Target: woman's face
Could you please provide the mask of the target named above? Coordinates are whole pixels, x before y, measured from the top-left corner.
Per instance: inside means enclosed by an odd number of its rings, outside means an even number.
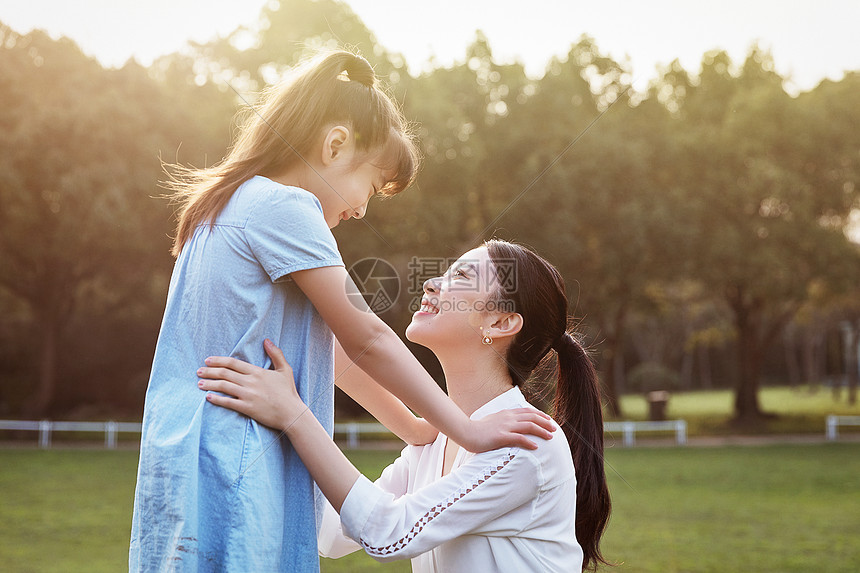
[[[498,286],[495,268],[485,247],[479,247],[462,255],[447,271],[442,277],[427,280],[424,284],[424,291],[421,307],[413,315],[411,324],[406,328],[406,335],[409,340],[435,351],[445,347],[472,348],[476,345],[480,346],[484,334],[482,327],[487,328],[493,321],[492,317],[497,314],[496,303],[493,296]]]

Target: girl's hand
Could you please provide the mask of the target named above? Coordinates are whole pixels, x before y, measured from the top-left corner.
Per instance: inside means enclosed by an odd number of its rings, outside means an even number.
[[[474,453],[478,453],[504,447],[519,447],[531,450],[537,449],[538,445],[526,436],[533,435],[546,440],[550,439],[557,428],[550,416],[538,410],[530,408],[519,408],[497,412],[479,420],[470,421],[470,436],[466,443],[460,443],[464,448]]]
[[[234,358],[224,357],[211,357],[206,359],[207,366],[198,370],[199,381],[198,386],[203,390],[222,393],[227,395],[208,393],[206,399],[212,404],[230,409],[250,417],[265,425],[280,430],[284,430],[291,426],[307,409],[296,391],[292,369],[281,351],[267,338],[264,343],[264,347],[274,366],[274,370],[264,369]]]

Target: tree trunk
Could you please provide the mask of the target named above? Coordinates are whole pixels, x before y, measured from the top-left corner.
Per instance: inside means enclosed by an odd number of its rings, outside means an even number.
[[[697,348],[697,352],[699,356],[699,361],[700,383],[698,387],[702,389],[711,389],[713,385],[713,381],[709,347],[705,345],[699,345]]]
[[[821,337],[817,326],[806,328],[801,341],[801,361],[804,381],[812,388],[817,386],[821,381],[822,375],[821,360],[820,358],[822,354],[820,350],[821,344]]]
[[[739,423],[756,422],[763,417],[758,398],[758,392],[762,347],[758,337],[759,324],[763,302],[746,296],[743,287],[735,287],[727,291],[727,300],[734,313],[734,317],[737,334],[737,375],[734,405],[735,421]]]
[[[735,400],[735,421],[742,424],[753,423],[772,416],[767,415],[761,410],[758,397],[761,369],[765,352],[784,330],[786,326],[795,315],[797,310],[797,304],[787,304],[778,309],[768,308],[766,300],[761,297],[745,296],[743,288],[737,288],[728,292],[728,300],[735,314],[735,323],[738,335],[738,347],[737,351],[738,371]]]
[[[689,390],[692,386],[692,381],[694,365],[694,356],[693,351],[685,349],[682,355],[680,374],[680,388],[683,390]]]
[[[62,331],[73,310],[75,289],[58,282],[45,284],[44,289],[37,289],[28,302],[35,311],[35,317],[39,327],[37,340],[38,350],[38,385],[32,405],[32,415],[48,416],[55,400],[59,348]],[[67,273],[70,285],[80,284],[80,278],[71,273]]]
[[[857,402],[857,389],[860,376],[860,342],[860,323],[852,325],[849,321],[846,328],[846,340],[845,363],[848,391],[848,403],[854,406]]]
[[[618,389],[619,361],[622,360],[624,325],[626,318],[626,303],[622,303],[613,318],[613,323],[609,329],[609,334],[605,340],[605,347],[602,354],[603,358],[602,368],[606,402],[609,416],[617,418],[622,416]]]
[[[620,350],[618,347],[614,353],[613,352],[614,362],[613,368],[614,372],[613,380],[614,378],[615,395],[619,396],[626,392],[625,362],[624,357],[623,346],[619,342]]]
[[[793,388],[797,387],[800,383],[801,375],[801,369],[797,354],[796,327],[790,327],[783,338],[783,343],[785,355],[787,372],[789,381],[789,385]]]
[[[604,375],[603,378],[605,394],[604,396],[609,416],[615,418],[622,416],[619,397],[617,391],[615,362],[617,357],[613,342],[607,339],[607,346],[602,354],[604,367],[603,368]]]
[[[743,422],[751,422],[759,420],[763,417],[758,398],[759,381],[761,358],[761,349],[756,338],[754,330],[750,324],[739,325],[737,358],[738,362],[738,375],[734,407],[736,420]]]
[[[36,395],[31,407],[31,415],[43,417],[48,415],[53,402],[56,385],[58,341],[60,329],[56,319],[50,316],[42,316],[41,321],[42,325],[39,358],[39,374]]]

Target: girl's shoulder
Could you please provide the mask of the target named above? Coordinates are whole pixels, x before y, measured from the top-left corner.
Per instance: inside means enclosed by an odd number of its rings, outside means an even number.
[[[249,206],[256,206],[263,205],[271,207],[281,205],[311,208],[322,212],[322,207],[317,197],[312,193],[299,187],[285,185],[259,175],[244,182],[237,190],[233,197],[238,203]]]
[[[245,227],[255,222],[266,225],[287,218],[306,221],[318,219],[324,221],[322,207],[317,197],[310,192],[298,187],[284,185],[262,176],[256,176],[247,180],[238,187],[225,208],[218,216],[217,224],[223,225]]]

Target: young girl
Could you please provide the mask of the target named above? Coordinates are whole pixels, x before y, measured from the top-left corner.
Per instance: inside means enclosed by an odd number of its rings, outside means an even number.
[[[393,102],[377,87],[371,66],[362,58],[347,52],[333,52],[303,67],[289,81],[267,95],[257,114],[252,116],[223,162],[213,168],[186,172],[173,183],[182,200],[173,254],[177,256],[146,397],[129,558],[130,571],[318,571],[316,509],[323,508],[312,480],[288,440],[241,415],[209,405],[197,389],[195,371],[206,355],[228,355],[265,368],[271,364],[258,341],[270,335],[292,363],[298,393],[325,428],[331,430],[333,403],[333,333],[352,361],[421,415],[475,452],[530,441],[518,432],[548,434],[540,417],[520,411],[494,424],[472,422],[449,400],[397,337],[380,319],[349,297],[350,281],[330,229],[350,218],[362,218],[373,194],[395,194],[409,185],[415,174],[418,156],[403,119]],[[366,396],[386,393],[378,388],[363,391]]]
[[[355,542],[343,537],[334,518],[327,514],[320,535],[320,553],[336,557],[360,548],[380,561],[411,558],[415,572],[539,571],[544,572],[596,569],[604,560],[598,545],[610,514],[610,500],[604,471],[601,403],[597,375],[584,349],[567,331],[567,302],[562,279],[554,267],[530,250],[505,242],[491,241],[461,257],[441,279],[427,281],[421,307],[406,330],[408,339],[432,349],[442,364],[450,396],[474,420],[498,411],[529,406],[519,388],[552,348],[558,356],[558,380],[554,407],[556,420],[564,430],[532,451],[510,446],[475,455],[463,450],[457,439],[440,434],[430,446],[408,446],[375,484],[366,480],[338,450],[295,391],[290,377],[294,371],[270,340],[264,343],[277,371],[265,370],[229,358],[211,357],[199,371],[201,389],[226,393],[206,395],[209,402],[250,415],[267,425],[284,430],[340,518],[343,531]]]

